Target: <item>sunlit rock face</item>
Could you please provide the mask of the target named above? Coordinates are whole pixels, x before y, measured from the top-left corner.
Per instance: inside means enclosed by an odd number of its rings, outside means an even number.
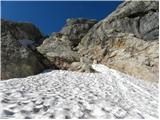
[[[79,43],[80,41],[86,34],[93,25],[97,23],[97,21],[95,20],[93,20],[81,18],[75,19],[71,18],[66,20],[66,25],[62,28],[61,33],[69,37],[70,42],[71,40],[71,45],[72,47],[76,47]]]
[[[109,67],[141,79],[148,80],[158,81],[159,65],[159,50],[158,52],[159,44],[158,40],[159,32],[159,23],[158,25],[159,18],[158,13],[159,13],[157,1],[125,1],[118,6],[116,10],[112,12],[109,16],[98,22],[96,20],[92,20],[81,18],[71,18],[67,19],[65,25],[61,31],[54,33],[48,37],[44,39],[38,29],[34,26],[28,23],[18,23],[2,21],[2,40],[9,39],[7,36],[16,39],[14,41],[27,39],[28,40],[36,40],[35,47],[31,46],[31,50],[35,54],[33,57],[38,54],[38,61],[44,65],[47,63],[42,60],[44,57],[48,62],[50,67],[54,67],[58,69],[77,71],[84,72],[94,72],[91,67],[91,63],[102,63]],[[20,41],[21,45],[27,49],[28,44],[24,46],[23,41]],[[3,41],[2,47],[5,51],[6,48],[4,44],[8,44],[9,42],[4,43]],[[3,77],[6,75],[2,73]],[[3,52],[3,56],[6,52]],[[7,66],[8,64],[3,65]]]
[[[53,33],[50,37],[44,40],[43,44],[42,44],[38,47],[37,48],[38,51],[49,59],[51,63],[60,69],[70,69],[72,63],[75,62],[80,62],[80,57],[81,57],[77,52],[76,48],[79,43],[81,39],[97,21],[93,20],[86,19],[82,18],[77,18],[79,19],[68,19],[66,20],[66,24],[62,29],[61,31],[57,33]],[[73,64],[72,67],[73,69]]]
[[[110,67],[120,71],[142,79],[158,81],[159,63],[159,56],[158,51],[159,45],[158,38],[159,34],[158,13],[159,13],[158,6],[158,2],[154,1],[127,1],[122,3],[118,8],[107,17],[93,26],[90,30],[82,39],[78,47],[80,52],[81,56],[85,56],[91,60],[95,60],[104,64]]]

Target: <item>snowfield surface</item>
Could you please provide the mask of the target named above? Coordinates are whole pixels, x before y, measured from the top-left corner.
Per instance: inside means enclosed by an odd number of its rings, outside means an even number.
[[[99,64],[94,64],[93,67],[99,73],[84,73],[74,72],[68,71],[56,70],[25,78],[17,78],[4,81],[0,81],[0,97],[1,101],[0,108],[0,118],[37,118],[35,119],[42,118],[93,118],[91,119],[98,118],[148,118],[146,119],[157,118],[158,120],[158,83],[151,82],[140,80],[134,78],[114,70],[110,69],[103,65]]]

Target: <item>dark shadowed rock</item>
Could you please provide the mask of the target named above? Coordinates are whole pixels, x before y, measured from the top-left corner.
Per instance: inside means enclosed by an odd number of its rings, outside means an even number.
[[[2,34],[0,35],[5,36],[8,34],[8,31],[16,40],[27,39],[31,40],[36,41],[40,40],[43,36],[39,30],[38,31],[37,27],[30,23],[26,23],[18,22],[3,20],[2,18],[1,23],[2,27],[1,32]]]
[[[19,23],[8,21],[6,21],[2,20],[1,29],[2,27],[1,42],[1,79],[5,79],[21,77],[25,77],[27,76],[36,74],[47,68],[49,64],[47,60],[39,53],[33,49],[29,48],[29,46],[26,46],[19,42],[19,40],[25,39],[34,40],[32,41],[40,39],[42,35],[41,34],[37,28],[33,25],[29,23]]]

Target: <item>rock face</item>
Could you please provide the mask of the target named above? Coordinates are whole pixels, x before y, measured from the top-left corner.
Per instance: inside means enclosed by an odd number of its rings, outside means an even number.
[[[22,23],[18,22],[8,21],[2,19],[1,22],[2,28],[1,30],[2,36],[6,36],[8,33],[8,31],[10,35],[11,34],[16,40],[27,39],[36,41],[37,39],[37,41],[41,39],[43,37],[41,33],[33,24],[29,23]]]
[[[148,1],[146,2],[142,1],[136,2],[138,1],[131,1],[129,2],[125,2],[119,6],[115,12],[114,12],[108,17],[103,21],[101,29],[104,30],[110,29],[114,29],[120,32],[134,33],[132,34],[136,35],[136,37],[146,40],[151,40],[158,39],[159,33],[159,25],[157,24],[159,20],[159,9],[158,0],[157,2],[153,1]]]
[[[66,39],[60,38],[56,37],[58,36],[52,35],[54,36],[51,36],[47,39],[45,40],[41,46],[37,47],[37,50],[46,57],[50,60],[50,62],[58,68],[61,69],[68,69],[71,63],[75,61],[79,61],[80,57],[79,59],[79,54],[76,52],[71,50],[71,48],[70,41],[65,38]]]
[[[27,39],[32,40],[39,40],[35,45],[39,47],[30,46],[31,50],[33,50],[29,52],[26,48],[23,47],[28,54],[36,54],[29,58],[25,57],[27,61],[27,65],[29,65],[28,59],[35,59],[35,63],[32,62],[33,66],[42,62],[43,66],[47,63],[42,59],[46,57],[51,65],[59,69],[70,70],[74,71],[87,72],[95,72],[91,67],[91,63],[102,63],[106,65],[111,68],[115,69],[138,78],[148,80],[158,81],[159,65],[159,51],[158,53],[159,44],[158,40],[159,34],[159,23],[158,25],[159,18],[158,1],[125,1],[113,12],[109,16],[97,23],[97,20],[91,20],[79,18],[77,19],[67,19],[66,24],[60,32],[54,33],[50,36],[46,38],[42,38],[41,33],[32,25],[28,23],[26,24],[2,21],[2,25],[4,25],[2,29],[2,48],[4,52],[1,54],[3,55],[2,59],[8,59],[8,55],[12,57],[11,53],[16,50],[17,54],[16,56],[20,55],[23,56],[23,53],[18,53],[24,50],[18,50],[22,47],[17,43],[17,40]],[[7,47],[11,41],[7,42],[10,39],[15,42],[16,45],[11,44],[10,46],[19,46],[13,49],[9,47],[9,52],[7,53],[8,49]],[[8,69],[7,65],[11,66],[8,62],[3,65],[5,69]],[[28,41],[27,46],[33,41]],[[15,61],[17,61],[22,57],[18,57]],[[2,72],[3,77],[7,75]],[[45,57],[41,58],[41,53]],[[35,69],[29,74],[34,73]],[[38,68],[39,71],[42,67]],[[19,71],[18,67],[16,70]],[[36,59],[38,57],[38,62]]]
[[[21,77],[25,77],[27,76],[36,74],[40,72],[48,66],[44,65],[49,61],[43,61],[44,59],[44,57],[39,53],[35,51],[32,50],[34,49],[29,49],[28,47],[22,46],[22,45],[19,41],[19,40],[24,39],[37,40],[42,36],[38,29],[33,25],[28,23],[19,23],[8,21],[2,20],[1,26],[2,30],[1,37],[1,79],[5,79]]]
[[[102,47],[100,43],[100,45],[96,45],[88,50],[88,52],[91,53],[87,55],[92,59],[97,60],[97,61],[102,63],[108,66],[109,67],[116,69],[120,71],[131,75],[141,79],[149,80],[158,81],[158,69],[159,53],[158,49],[159,45],[158,40],[156,41],[145,41],[141,39],[139,39],[133,36],[133,34],[121,33],[117,33],[117,36],[114,36],[110,38],[107,39],[109,40],[105,43],[105,47]]]
[[[103,20],[99,22],[91,28],[89,32],[83,37],[78,47],[80,55],[96,61],[105,64],[110,67],[131,75],[141,79],[158,81],[158,69],[159,64],[158,41],[159,31],[158,16],[159,11],[158,10],[158,2],[154,1],[150,2],[151,1],[143,1],[133,2],[135,1],[129,2],[128,1],[121,4],[113,13]]]
[[[55,64],[57,68],[62,69],[68,69],[72,63],[73,62],[80,62],[80,57],[78,53],[76,51],[76,47],[79,43],[81,39],[96,22],[95,20],[82,19],[80,18],[78,19],[67,19],[67,23],[65,27],[58,33],[53,33],[49,38],[45,39],[42,45],[38,47],[37,48],[38,51],[49,59],[54,66]]]
[[[63,30],[62,28],[61,33],[67,36],[68,36],[69,40],[71,41],[71,45],[72,47],[76,47],[79,43],[80,41],[85,35],[92,26],[98,22],[96,20],[92,20],[81,18],[77,18],[79,19],[67,19],[67,21],[65,22],[67,22],[65,27],[63,27]]]

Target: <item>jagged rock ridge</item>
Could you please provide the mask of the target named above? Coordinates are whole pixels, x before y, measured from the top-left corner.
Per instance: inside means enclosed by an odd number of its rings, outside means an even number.
[[[76,48],[79,43],[81,40],[81,39],[89,30],[96,22],[97,21],[93,20],[78,18],[80,19],[67,19],[66,24],[59,33],[54,33],[48,38],[44,40],[43,44],[38,47],[37,46],[37,50],[49,59],[57,68],[62,69],[68,69],[75,70],[75,67],[73,67],[75,64],[75,61],[77,66],[77,63],[80,68],[81,66],[81,62],[80,62],[82,58],[81,57],[78,53]],[[90,68],[89,65],[87,69],[85,66],[84,70],[85,71],[90,71]],[[74,64],[72,64],[73,63],[74,61]],[[71,63],[72,65],[71,67]],[[84,65],[86,66],[88,65]]]
[[[110,67],[131,75],[141,79],[158,81],[159,61],[159,50],[158,52],[159,44],[158,39],[159,35],[158,12],[159,14],[158,5],[158,1],[126,1],[119,6],[116,10],[107,17],[92,27],[89,31],[82,39],[78,47],[80,55],[86,57],[92,60],[96,60],[97,62],[102,63]]]
[[[42,54],[43,54],[43,58],[47,58],[48,62],[54,67],[56,66],[57,69],[61,69],[78,71],[83,72],[95,72],[91,67],[91,63],[102,63],[109,67],[131,75],[138,78],[148,80],[158,81],[159,65],[159,50],[158,52],[159,44],[158,40],[159,32],[159,26],[158,21],[159,17],[158,2],[156,1],[125,1],[113,12],[108,16],[102,20],[98,22],[98,24],[96,20],[91,20],[82,18],[74,19],[67,19],[66,25],[62,29],[60,32],[54,33],[44,40],[42,44],[36,48],[30,49],[36,51],[36,58]],[[21,39],[41,39],[40,36],[42,36],[36,28],[29,24],[16,23],[8,22],[2,30],[2,39],[4,40],[7,35],[8,34],[16,40]],[[7,46],[3,44],[8,44],[4,42],[2,44],[2,48],[6,50],[5,46]],[[10,29],[8,28],[14,29],[9,33],[5,32]],[[38,59],[39,60],[42,64],[44,60]],[[24,26],[30,26],[25,28]],[[14,60],[18,60],[18,58]],[[4,63],[2,64],[8,65]],[[28,30],[31,29],[31,31]]]
[[[27,39],[35,41],[37,40],[37,41],[43,37],[43,36],[40,31],[39,31],[37,27],[30,23],[18,22],[10,21],[2,19],[1,20],[1,27],[2,27],[1,31],[1,35],[2,37],[8,35],[6,34],[11,34],[16,40]]]

